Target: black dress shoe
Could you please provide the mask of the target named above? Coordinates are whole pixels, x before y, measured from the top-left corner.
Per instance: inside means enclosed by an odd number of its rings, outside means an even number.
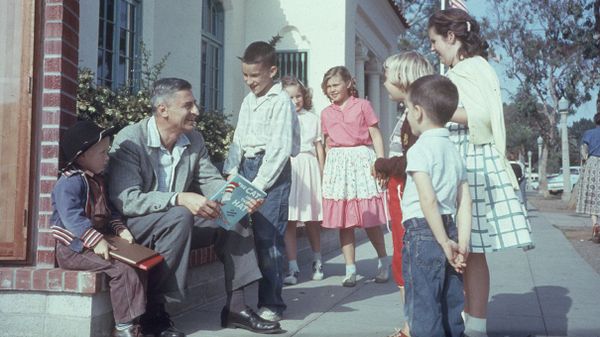
[[[142,327],[143,336],[168,337],[186,337],[185,333],[182,332],[175,328],[173,323],[170,318],[169,314],[165,311],[154,313],[146,313],[140,318],[140,322]]]
[[[221,326],[225,328],[227,327],[232,328],[242,328],[256,333],[269,334],[275,334],[284,332],[281,328],[279,323],[265,320],[256,314],[251,308],[247,307],[239,313],[230,312],[225,306],[221,312]]]

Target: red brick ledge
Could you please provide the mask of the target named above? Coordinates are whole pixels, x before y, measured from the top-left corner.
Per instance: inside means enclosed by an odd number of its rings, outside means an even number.
[[[106,275],[101,272],[80,271],[66,270],[59,268],[14,267],[0,267],[0,291],[8,290],[23,291],[58,292],[63,293],[94,294],[108,290],[108,280]],[[190,251],[189,267],[193,268],[216,261],[217,257],[212,245],[204,248],[197,249]]]

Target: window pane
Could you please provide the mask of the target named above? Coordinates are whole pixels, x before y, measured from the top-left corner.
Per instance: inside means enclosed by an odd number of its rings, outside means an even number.
[[[114,38],[113,31],[113,24],[109,23],[107,23],[106,26],[106,36],[105,40],[106,42],[106,46],[105,48],[110,51],[113,51],[113,36]]]
[[[100,1],[99,10],[99,16],[100,18],[104,18],[105,16],[105,12],[106,0],[102,0]]]
[[[126,84],[127,66],[126,68],[127,61],[126,63],[126,58],[120,55],[119,59],[118,70],[119,70],[116,75],[117,75],[117,86],[120,87],[125,85]]]
[[[114,22],[114,13],[115,9],[114,2],[116,0],[106,0],[107,5],[106,12],[106,19],[109,21]]]
[[[135,23],[140,19],[135,16],[139,14],[138,7],[140,0],[101,0],[99,36],[98,82],[103,81],[114,89],[126,84],[131,85],[138,82],[134,80],[137,74],[134,70],[134,66],[137,60],[134,54],[137,35],[136,37]]]
[[[201,67],[201,104],[206,110],[217,111],[222,109],[222,93],[223,71],[222,58],[224,41],[222,32],[224,31],[223,13],[223,9],[220,1],[212,0],[203,0],[202,25],[202,49],[201,54],[202,58]]]
[[[113,74],[112,70],[113,66],[112,68],[113,53],[107,51],[104,56],[104,62],[103,64],[104,68],[103,77],[106,79],[111,79]]]
[[[128,27],[128,5],[126,1],[122,0],[120,0],[119,5],[119,27],[127,29]]]
[[[99,28],[98,47],[100,48],[104,48],[105,33],[104,29],[105,23],[104,25],[104,20],[100,19],[99,22]]]
[[[97,75],[98,83],[101,83],[101,80],[104,76],[104,54],[102,50],[100,48],[98,51]]]
[[[119,44],[119,51],[120,55],[127,55],[127,31],[123,29],[120,29]]]

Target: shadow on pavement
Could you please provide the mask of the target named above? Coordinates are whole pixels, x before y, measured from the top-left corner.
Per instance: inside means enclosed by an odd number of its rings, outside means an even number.
[[[502,294],[494,295],[488,305],[488,336],[533,336],[537,335],[552,336],[568,336],[568,320],[567,315],[572,305],[572,300],[568,295],[568,289],[557,286],[539,286],[526,293],[518,294]]]

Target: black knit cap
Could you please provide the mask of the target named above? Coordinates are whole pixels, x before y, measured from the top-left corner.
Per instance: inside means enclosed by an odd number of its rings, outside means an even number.
[[[98,143],[105,137],[110,137],[118,130],[114,127],[105,129],[90,121],[78,121],[78,122],[65,131],[60,145],[65,161],[64,170],[73,164],[78,156],[94,145]]]

